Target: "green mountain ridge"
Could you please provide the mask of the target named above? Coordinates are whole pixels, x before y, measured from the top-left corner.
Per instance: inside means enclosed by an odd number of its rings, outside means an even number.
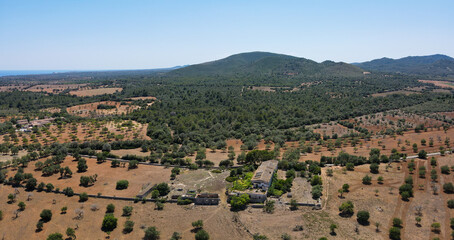
[[[354,63],[352,64],[364,69],[370,71],[382,72],[397,73],[416,75],[438,76],[443,77],[454,77],[454,58],[445,55],[439,54],[423,56],[411,56],[398,59],[385,58],[377,59],[370,61],[359,63]]]
[[[172,71],[168,74],[175,76],[226,76],[238,74],[251,74],[265,76],[282,75],[293,76],[297,75],[318,76],[330,75],[347,76],[357,76],[362,75],[363,70],[356,66],[342,62],[338,63],[327,61],[320,63],[307,59],[282,54],[278,54],[266,52],[250,52],[248,53],[242,53],[233,55],[226,58],[210,62],[192,65]]]

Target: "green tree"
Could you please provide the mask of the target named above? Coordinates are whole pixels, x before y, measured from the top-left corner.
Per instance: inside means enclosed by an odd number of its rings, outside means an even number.
[[[157,231],[156,227],[148,227],[145,231],[145,233],[144,240],[158,240],[160,237],[160,233],[161,232]]]
[[[28,179],[26,184],[25,187],[27,191],[32,191],[36,188],[37,184],[37,180],[35,178],[32,178]]]
[[[87,171],[88,167],[86,163],[86,160],[84,158],[80,158],[78,161],[77,166],[78,172],[83,172]]]
[[[343,184],[342,188],[344,192],[349,192],[349,186],[350,188],[349,184]]]
[[[275,208],[275,201],[271,200],[267,200],[265,203],[264,210],[264,212],[269,213],[273,213]]]
[[[106,214],[104,217],[102,224],[102,230],[106,232],[110,232],[114,230],[117,226],[117,218],[115,218],[113,214]]]
[[[250,199],[248,194],[243,194],[240,196],[233,196],[230,201],[231,206],[232,210],[240,210],[244,209],[249,202]]]
[[[368,175],[367,174],[364,178],[363,176],[362,183],[366,185],[370,185],[372,180],[372,179],[373,178]]]
[[[22,202],[19,202],[18,206],[20,211],[21,211],[25,210],[26,204],[25,203],[21,201]]]
[[[51,210],[47,209],[45,209],[40,213],[40,217],[43,222],[49,222],[52,218],[52,214]]]
[[[43,221],[41,220],[39,220],[36,225],[36,231],[38,232],[42,230],[43,228]]]
[[[210,238],[208,232],[206,232],[206,231],[202,229],[200,230],[196,233],[195,238],[197,240],[209,240]]]
[[[369,223],[369,219],[370,215],[368,211],[358,211],[357,215],[357,219],[358,223],[362,224],[363,225],[368,225]]]
[[[379,165],[377,163],[374,163],[370,164],[370,172],[374,174],[378,174],[379,172]]]
[[[193,222],[192,221],[192,226],[193,226],[195,230],[199,230],[199,229],[203,228],[203,220],[198,220]]]
[[[352,216],[354,212],[354,206],[352,202],[350,201],[346,201],[348,202],[343,202],[339,208],[339,209],[341,216],[348,217]]]
[[[393,218],[393,226],[396,227],[400,227],[398,228],[402,227],[402,220],[398,218]]]
[[[170,240],[178,240],[182,239],[182,237],[180,233],[178,232],[174,232],[171,237]]]
[[[401,229],[397,227],[392,227],[389,231],[389,238],[392,240],[400,240],[401,238]]]
[[[117,181],[116,185],[116,189],[119,190],[127,189],[129,185],[129,181],[125,180],[120,180],[118,181]]]
[[[108,204],[106,208],[106,213],[113,213],[115,210],[115,205],[113,204]]]
[[[50,234],[47,238],[47,240],[63,240],[63,235],[60,233],[54,233]]]
[[[124,206],[123,209],[123,214],[121,215],[126,216],[131,216],[133,208],[132,206]]]
[[[337,225],[333,223],[330,225],[330,227],[331,235],[335,235],[336,233],[335,232],[336,227],[337,229]]]
[[[84,202],[88,200],[88,198],[89,198],[87,193],[84,192],[79,195],[79,200],[80,202]]]
[[[66,230],[66,234],[69,238],[74,239],[76,239],[75,230],[72,228],[68,227]]]
[[[129,220],[127,220],[124,225],[124,227],[123,232],[125,233],[129,233],[133,231],[134,226],[134,222]]]

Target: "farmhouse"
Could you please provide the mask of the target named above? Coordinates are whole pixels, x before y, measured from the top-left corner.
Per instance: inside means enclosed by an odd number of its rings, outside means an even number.
[[[265,191],[269,190],[268,189],[271,185],[273,177],[274,174],[277,169],[278,165],[278,161],[276,160],[268,160],[270,161],[261,162],[263,163],[259,166],[251,180],[252,183],[254,188],[259,188]]]
[[[41,127],[47,124],[49,124],[55,120],[55,118],[47,118],[43,119],[39,119],[31,121],[30,123],[32,126]]]
[[[17,120],[17,124],[22,125],[20,126],[24,126],[28,124],[28,120],[26,119],[20,119],[22,120]]]

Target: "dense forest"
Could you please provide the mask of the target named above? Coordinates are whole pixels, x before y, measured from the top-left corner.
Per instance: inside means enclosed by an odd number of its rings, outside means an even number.
[[[413,112],[454,111],[454,99],[452,93],[433,92],[434,85],[418,82],[417,77],[398,74],[393,75],[376,73],[363,75],[361,68],[344,63],[325,62],[319,63],[306,59],[268,53],[255,52],[236,55],[213,62],[185,67],[171,71],[141,71],[131,74],[120,72],[97,73],[91,76],[91,84],[115,85],[124,88],[120,93],[88,97],[78,97],[69,95],[65,92],[57,94],[13,91],[0,93],[0,110],[2,115],[22,113],[29,115],[35,114],[41,109],[51,107],[64,108],[78,104],[109,100],[114,101],[124,101],[132,97],[153,96],[158,98],[151,107],[139,99],[133,103],[143,107],[129,114],[116,116],[114,118],[130,119],[149,124],[148,135],[163,144],[184,143],[202,144],[206,146],[221,145],[226,138],[236,138],[252,144],[260,139],[281,143],[287,140],[295,141],[311,138],[315,135],[306,129],[307,125],[318,123],[343,120],[358,116],[395,109],[402,109]],[[397,93],[374,98],[371,94],[397,91],[418,87],[425,87],[414,94],[406,95]],[[252,90],[252,86],[266,86],[277,87],[272,91]],[[91,73],[73,73],[69,78],[84,79]],[[3,84],[15,83],[18,78],[2,78]],[[51,115],[71,118],[66,112]],[[62,74],[62,82],[69,83],[67,74]],[[39,77],[31,76],[27,81],[38,81]]]

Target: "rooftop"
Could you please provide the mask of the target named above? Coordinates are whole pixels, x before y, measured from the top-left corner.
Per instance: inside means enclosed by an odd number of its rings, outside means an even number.
[[[268,161],[262,162],[262,163],[257,169],[251,181],[255,181],[268,182],[272,179],[273,174],[276,169],[278,165],[278,161],[276,160],[270,160]]]

